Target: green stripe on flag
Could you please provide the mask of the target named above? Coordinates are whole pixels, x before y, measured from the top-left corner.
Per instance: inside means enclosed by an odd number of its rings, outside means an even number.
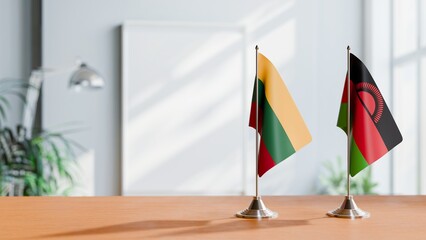
[[[353,138],[351,140],[351,150],[350,169],[350,173],[352,177],[365,168],[369,165],[363,156],[355,142]]]
[[[265,97],[265,93],[264,86],[263,82],[259,79],[258,78],[259,90],[258,88],[259,94],[259,96],[258,97],[260,102],[262,103],[262,102]],[[254,87],[252,97],[252,102],[256,102],[256,95],[255,93],[256,89],[256,85],[254,85]]]
[[[351,176],[354,176],[359,172],[369,165],[363,156],[355,142],[353,138],[351,140],[351,155],[350,172]],[[348,115],[347,113],[348,107],[347,103],[341,103],[341,104],[338,117],[337,126],[347,133],[347,119]]]
[[[263,127],[262,138],[264,142],[267,149],[275,163],[277,164],[291,155],[295,152],[292,144],[285,131],[274,112],[268,102],[265,98],[263,109]]]
[[[340,128],[345,132],[347,133],[347,119],[348,115],[347,113],[348,107],[347,103],[342,103],[340,107],[338,118],[337,125]]]

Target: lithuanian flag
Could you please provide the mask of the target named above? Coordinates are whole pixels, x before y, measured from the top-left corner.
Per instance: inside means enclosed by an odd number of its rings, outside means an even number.
[[[350,151],[350,175],[354,176],[366,167],[376,161],[402,141],[402,136],[385,102],[383,97],[370,73],[363,63],[354,55],[350,53],[350,68],[351,112],[351,127],[352,133],[350,139],[351,148]],[[341,103],[337,126],[347,133],[348,100],[347,91],[347,75]]]
[[[261,136],[259,150],[258,173],[260,177],[271,168],[285,159],[307,144],[311,141],[311,136],[287,88],[273,64],[264,56],[258,53],[258,78],[259,90],[258,94],[259,103],[256,102],[256,84],[254,89],[249,124],[249,126],[256,128],[256,107],[259,106],[258,113],[258,131]]]

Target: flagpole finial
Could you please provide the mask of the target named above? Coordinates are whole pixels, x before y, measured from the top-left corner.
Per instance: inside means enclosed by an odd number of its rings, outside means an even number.
[[[347,49],[347,50],[351,50],[350,46],[348,44]]]
[[[257,44],[255,47],[255,50],[258,50],[259,48]]]

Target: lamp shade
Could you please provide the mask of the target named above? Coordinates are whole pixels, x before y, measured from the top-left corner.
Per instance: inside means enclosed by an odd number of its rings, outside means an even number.
[[[88,66],[84,63],[82,63],[75,72],[71,76],[69,84],[70,88],[76,89],[77,90],[81,88],[92,89],[99,89],[103,87],[104,85],[104,81],[102,77],[93,69]]]

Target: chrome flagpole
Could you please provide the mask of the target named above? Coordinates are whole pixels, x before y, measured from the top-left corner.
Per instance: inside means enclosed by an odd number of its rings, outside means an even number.
[[[332,211],[328,211],[327,215],[332,217],[347,218],[355,219],[356,218],[367,218],[371,215],[369,213],[364,211],[357,207],[352,195],[350,195],[350,176],[351,154],[352,133],[351,128],[351,94],[350,55],[350,51],[351,49],[349,45],[347,48],[347,193],[343,202],[340,207]]]
[[[259,159],[259,125],[258,127],[259,117],[258,113],[259,111],[259,101],[258,64],[258,50],[259,48],[257,44],[255,48],[256,52],[256,68],[255,79],[256,113],[256,152],[255,150],[256,156],[256,166],[255,171],[256,169],[255,177],[256,175],[255,190],[255,195],[251,203],[248,208],[244,210],[237,213],[236,216],[242,218],[255,218],[259,219],[264,218],[274,218],[278,216],[278,214],[268,209],[263,202],[259,194],[259,185],[258,187],[259,179],[258,171]]]
[[[256,185],[256,190],[255,195],[256,193],[256,198],[259,198],[259,191],[258,187],[259,177],[258,173],[259,155],[259,125],[258,127],[259,119],[259,113],[258,115],[259,109],[259,101],[258,72],[258,50],[259,48],[257,44],[255,48],[256,54],[256,66],[255,76],[256,96],[256,143],[256,169],[255,175],[256,179],[256,182],[255,187]]]

